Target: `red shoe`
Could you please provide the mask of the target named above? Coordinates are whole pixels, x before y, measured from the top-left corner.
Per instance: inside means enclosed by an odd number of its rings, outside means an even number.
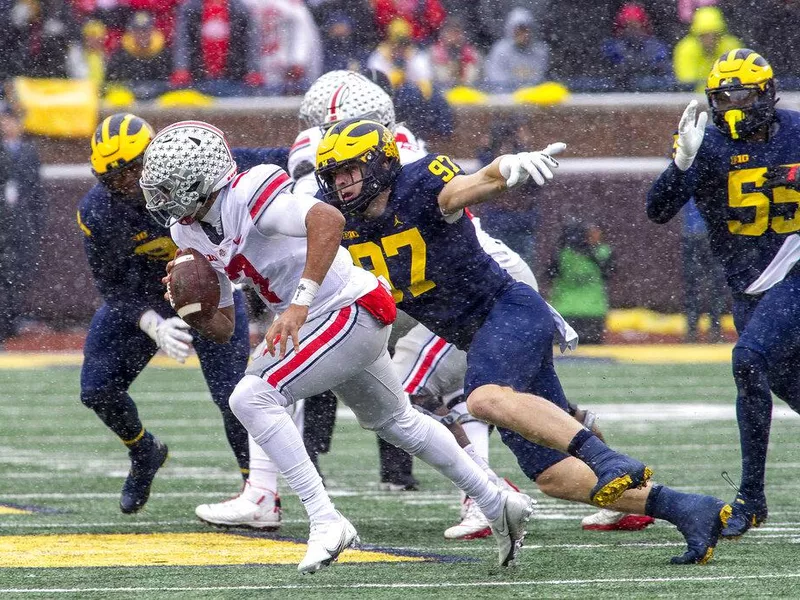
[[[629,514],[606,509],[602,509],[596,513],[586,517],[582,521],[582,529],[594,531],[639,531],[644,529],[655,522],[654,518],[649,516]]]

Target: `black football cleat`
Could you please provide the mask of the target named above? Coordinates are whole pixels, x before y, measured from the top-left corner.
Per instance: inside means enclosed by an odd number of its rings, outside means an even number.
[[[599,464],[595,470],[598,477],[598,482],[592,490],[590,496],[591,503],[601,507],[605,507],[617,501],[623,493],[629,489],[644,487],[653,475],[653,470],[640,462],[623,454],[613,453],[612,457]]]
[[[168,447],[153,437],[152,443],[148,444],[147,449],[131,449],[129,453],[131,460],[131,468],[123,486],[120,501],[120,510],[126,514],[134,513],[140,510],[148,500],[153,480],[157,472],[166,461],[168,457]]]
[[[751,498],[740,492],[739,491],[732,505],[732,515],[728,521],[726,526],[721,533],[722,537],[728,539],[737,539],[743,535],[752,527],[758,527],[766,521],[768,516],[766,497],[762,494],[756,497]]]
[[[714,497],[696,494],[687,494],[685,499],[680,506],[673,522],[684,537],[688,547],[685,553],[671,559],[671,564],[705,564],[711,560],[721,532],[728,524],[732,511],[731,506]]]

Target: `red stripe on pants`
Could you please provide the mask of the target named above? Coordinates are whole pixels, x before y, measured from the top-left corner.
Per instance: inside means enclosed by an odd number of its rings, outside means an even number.
[[[346,325],[350,317],[352,310],[352,306],[346,306],[340,310],[333,323],[292,357],[288,362],[273,373],[267,378],[267,382],[277,389],[281,381],[286,378],[299,368],[314,355],[316,351],[338,334]]]

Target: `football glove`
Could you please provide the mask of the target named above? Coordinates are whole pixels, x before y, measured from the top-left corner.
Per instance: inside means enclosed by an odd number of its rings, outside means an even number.
[[[682,171],[688,170],[691,166],[698,152],[703,140],[708,116],[707,112],[702,112],[696,118],[697,100],[692,100],[685,109],[678,126],[678,138],[676,144],[676,149],[674,159],[676,166]]]
[[[164,319],[152,309],[142,314],[139,321],[139,327],[155,341],[158,347],[164,351],[169,357],[181,363],[186,361],[192,348],[191,343],[193,339],[190,333],[188,333],[189,325],[177,316]]]
[[[559,163],[551,156],[562,152],[567,146],[561,142],[556,142],[547,146],[544,150],[537,152],[524,152],[502,156],[499,165],[500,174],[506,179],[507,189],[512,189],[526,182],[530,176],[540,186],[544,185],[546,181],[553,178],[553,170],[559,167]]]
[[[777,166],[768,168],[764,176],[765,181],[761,188],[766,188],[785,187],[796,191],[800,191],[800,165],[794,165],[792,166]]]
[[[178,316],[166,319],[156,328],[157,344],[168,356],[181,363],[186,361],[192,348],[191,343],[193,339],[190,333],[188,333],[189,325]]]

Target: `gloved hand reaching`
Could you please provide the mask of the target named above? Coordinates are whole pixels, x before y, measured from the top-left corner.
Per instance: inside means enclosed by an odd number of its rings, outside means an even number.
[[[560,165],[552,156],[561,152],[566,148],[566,144],[559,142],[548,145],[544,150],[537,152],[524,152],[502,156],[499,165],[500,174],[506,179],[507,189],[512,189],[524,183],[531,177],[539,186],[544,185],[546,181],[553,178],[553,171]]]

